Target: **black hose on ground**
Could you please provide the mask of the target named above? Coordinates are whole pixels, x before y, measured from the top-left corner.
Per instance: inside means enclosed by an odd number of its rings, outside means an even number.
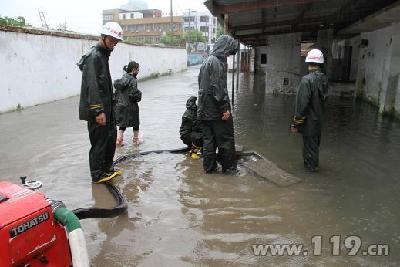
[[[109,182],[104,183],[107,188],[113,196],[117,203],[117,205],[113,208],[98,208],[94,207],[88,208],[79,208],[72,211],[80,220],[90,218],[110,218],[115,217],[123,213],[127,210],[127,205],[126,200],[120,192],[116,186]],[[124,161],[129,159],[133,159],[137,157],[154,153],[157,154],[167,153],[178,154],[183,154],[191,150],[186,146],[185,148],[174,149],[168,150],[160,150],[144,151],[142,152],[124,155],[119,157],[114,161],[112,166],[115,166],[120,163]],[[255,151],[242,151],[237,153],[237,157],[255,157],[259,159],[264,158]]]
[[[94,218],[110,218],[115,217],[123,213],[127,210],[127,204],[125,199],[120,192],[117,187],[116,187],[112,184],[110,182],[106,182],[105,185],[109,191],[113,196],[117,203],[117,205],[113,208],[98,208],[94,207],[88,208],[79,208],[72,211],[81,221],[81,219]]]
[[[167,153],[178,154],[183,154],[191,150],[190,149],[189,147],[185,147],[183,148],[167,150],[159,150],[145,151],[137,153],[129,154],[118,157],[113,163],[113,166],[115,166],[121,162],[129,159],[133,159],[137,157],[154,153],[157,154]]]
[[[113,196],[117,203],[117,205],[113,208],[98,208],[94,207],[88,208],[78,208],[72,211],[80,220],[90,218],[110,218],[115,217],[123,213],[127,210],[127,204],[126,200],[116,186],[109,182],[105,182],[104,184]],[[187,152],[191,149],[187,147],[184,148],[168,150],[161,150],[145,151],[137,153],[125,155],[121,156],[114,161],[112,166],[115,166],[121,162],[126,160],[135,158],[139,156],[146,155],[154,153],[159,154],[163,153],[182,154]]]

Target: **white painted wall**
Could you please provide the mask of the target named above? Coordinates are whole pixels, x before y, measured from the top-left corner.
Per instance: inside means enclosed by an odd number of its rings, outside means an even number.
[[[391,76],[393,80],[391,80],[395,83],[397,82],[397,87],[394,83],[393,86],[395,87],[394,91],[394,108],[397,113],[397,114],[400,118],[400,34],[397,34],[392,37],[392,44],[395,49],[393,49],[392,57],[392,65],[393,67],[391,71]]]
[[[382,29],[361,34],[361,39],[367,39],[369,45],[360,49],[358,70],[357,77],[357,86],[358,92],[375,104],[379,107],[380,111],[385,111],[395,108],[397,112],[400,112],[399,84],[400,70],[400,22]]]
[[[293,33],[291,34],[287,34],[267,37],[268,46],[256,48],[257,50],[256,67],[257,69],[265,72],[266,77],[265,81],[266,87],[266,92],[273,93],[271,92],[290,93],[294,93],[301,77],[301,56],[300,52],[301,46],[301,37],[300,33]],[[263,65],[261,63],[261,54],[267,53],[267,64]],[[285,78],[288,83],[284,84]]]
[[[80,94],[81,73],[75,63],[97,42],[94,40],[76,39],[46,35],[0,31],[0,71],[1,75],[0,86],[0,112],[15,109],[18,104],[25,107],[53,101]],[[187,54],[185,49],[173,48],[163,48],[147,46],[137,46],[125,44],[118,44],[110,58],[110,69],[113,80],[122,76],[122,68],[131,60],[139,61],[140,67],[139,78],[147,77],[154,73],[164,74],[170,72],[178,72],[186,69]]]

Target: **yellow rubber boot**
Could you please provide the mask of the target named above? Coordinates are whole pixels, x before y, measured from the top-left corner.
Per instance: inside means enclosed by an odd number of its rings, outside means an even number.
[[[190,151],[190,155],[192,159],[199,159],[201,156],[201,147],[200,147],[193,145]]]

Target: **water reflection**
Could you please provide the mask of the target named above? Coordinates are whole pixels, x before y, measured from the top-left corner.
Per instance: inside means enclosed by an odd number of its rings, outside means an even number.
[[[302,170],[301,143],[300,138],[289,134],[287,130],[293,111],[294,97],[279,96],[266,94],[264,98],[264,107],[260,109],[251,88],[244,87],[237,91],[236,102],[236,126],[238,130],[237,141],[250,149],[255,149],[266,156],[287,171],[305,178],[305,182],[297,188],[293,197],[298,198],[299,190],[308,193],[307,198],[313,205],[307,208],[314,213],[308,218],[313,218],[314,223],[308,222],[308,230],[312,230],[314,234],[322,230],[329,235],[337,233],[346,234],[358,234],[367,242],[375,242],[379,241],[389,243],[395,248],[399,247],[399,231],[396,226],[400,218],[398,211],[400,207],[398,203],[399,195],[399,172],[398,159],[400,155],[400,127],[398,122],[379,116],[375,108],[365,103],[355,101],[351,98],[330,97],[322,135],[320,173],[311,176]],[[391,258],[398,260],[398,255],[392,254]],[[302,213],[297,210],[298,215],[302,217]],[[366,261],[375,260],[369,257]],[[385,262],[389,259],[379,259]]]
[[[399,219],[399,181],[397,161],[400,155],[400,128],[399,123],[379,117],[373,107],[350,99],[334,97],[330,98],[322,137],[320,173],[310,174],[304,171],[301,156],[301,137],[290,134],[288,129],[293,111],[294,97],[265,94],[263,79],[246,74],[241,76],[241,86],[235,93],[235,110],[234,114],[237,143],[250,150],[256,150],[285,170],[304,179],[302,183],[283,189],[245,172],[238,176],[217,174],[204,175],[200,160],[192,160],[184,155],[152,154],[128,161],[119,166],[124,169],[124,178],[116,181],[129,203],[128,214],[117,219],[107,219],[92,228],[92,246],[100,248],[92,262],[98,266],[184,266],[193,265],[226,266],[262,265],[305,266],[356,266],[397,265],[400,256],[392,252],[391,257],[345,257],[346,250],[342,250],[342,256],[330,256],[329,236],[334,235],[358,235],[367,243],[389,243],[393,252],[400,248],[400,232],[397,226]],[[155,99],[162,106],[168,104],[171,108],[156,119],[153,115],[159,106],[145,106],[142,113],[145,129],[149,129],[143,150],[156,147],[174,148],[179,144],[176,139],[179,121],[170,122],[174,118],[180,118],[183,108],[178,104],[194,93],[193,81],[199,71],[192,69],[181,76],[168,78],[168,90],[162,90],[164,97],[160,98],[158,88],[147,91],[147,101],[151,102]],[[253,244],[303,243],[310,248],[312,235],[323,235],[322,256],[274,257],[255,257],[251,249]],[[175,87],[174,79],[178,79],[188,90],[183,97],[179,87]],[[118,151],[126,153],[133,152],[130,146]]]

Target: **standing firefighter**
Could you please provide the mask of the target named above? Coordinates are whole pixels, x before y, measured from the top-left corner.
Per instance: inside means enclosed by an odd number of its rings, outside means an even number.
[[[227,56],[236,54],[238,47],[238,42],[228,35],[222,35],[217,39],[211,54],[205,61],[201,67],[198,79],[199,83],[198,102],[198,119],[201,123],[203,138],[203,167],[206,173],[211,173],[217,170],[217,160],[222,166],[223,172],[228,171],[236,171],[237,166],[235,148],[233,121],[230,104],[229,96],[227,90]],[[218,149],[218,157],[215,151]]]
[[[292,132],[300,132],[303,136],[303,151],[304,165],[307,170],[314,172],[318,171],[319,165],[319,148],[321,137],[321,129],[323,117],[324,106],[328,90],[328,81],[326,76],[322,73],[321,68],[324,62],[324,57],[321,51],[317,49],[312,49],[308,54],[305,61],[308,65],[309,74],[303,77],[299,85],[296,98],[295,114],[293,123],[291,128]]]
[[[113,159],[116,146],[116,134],[115,117],[113,109],[113,95],[112,82],[109,67],[109,56],[118,42],[122,40],[122,29],[119,24],[112,22],[108,22],[103,27],[100,38],[96,46],[93,47],[90,52],[83,56],[78,65],[82,73],[82,79],[80,100],[79,107],[79,120],[87,120],[87,123],[91,148],[89,152],[89,162],[92,179],[93,182],[101,182],[112,178],[116,174],[112,168]]]
[[[123,138],[124,132],[128,126],[133,128],[133,135],[132,140],[134,145],[139,145],[139,107],[138,102],[140,102],[142,97],[142,92],[138,89],[137,84],[137,75],[139,72],[139,65],[136,61],[132,61],[127,65],[123,67],[125,72],[121,78],[114,81],[115,92],[116,108],[116,118],[117,124],[119,128],[116,144],[122,146],[124,145]]]

